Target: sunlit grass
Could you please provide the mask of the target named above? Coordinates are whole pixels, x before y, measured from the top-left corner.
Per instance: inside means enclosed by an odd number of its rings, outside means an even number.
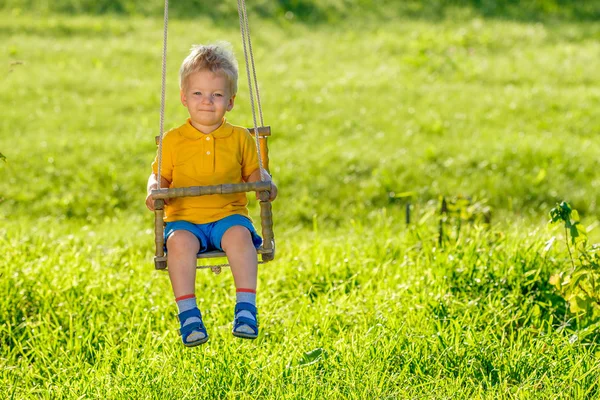
[[[259,279],[262,334],[256,342],[239,341],[231,336],[232,280],[227,271],[216,277],[207,271],[199,275],[198,296],[212,340],[206,345],[190,352],[177,341],[175,313],[166,274],[151,271],[150,242],[144,235],[128,235],[131,228],[143,232],[146,226],[142,220],[116,221],[97,227],[73,224],[42,229],[26,224],[7,237],[4,230],[2,248],[9,249],[7,261],[1,261],[3,301],[0,308],[3,325],[2,383],[20,398],[34,393],[46,398],[87,396],[110,397],[191,397],[194,393],[211,398],[243,394],[248,397],[345,398],[448,396],[454,391],[465,399],[476,394],[492,399],[507,392],[556,395],[558,386],[568,391],[567,399],[597,392],[598,364],[584,330],[576,334],[567,329],[568,320],[546,281],[555,262],[543,261],[538,231],[522,237],[510,229],[506,237],[496,231],[472,230],[462,243],[445,250],[436,247],[435,223],[409,229],[394,226],[385,214],[380,214],[372,226],[350,225],[341,231],[302,233],[294,240],[283,231],[279,260],[263,268]]]
[[[263,21],[253,32],[266,124],[273,125],[272,156],[274,173],[281,185],[286,222],[310,224],[313,211],[339,222],[348,214],[365,213],[372,207],[388,206],[388,192],[414,191],[422,202],[440,196],[461,194],[487,199],[493,207],[528,214],[544,213],[557,201],[568,199],[580,212],[598,212],[598,142],[593,139],[600,126],[594,112],[600,104],[597,52],[599,25],[548,25],[472,20],[434,24],[404,20],[394,24],[323,27],[316,31],[302,26],[281,27]],[[141,213],[143,205],[138,201],[157,132],[160,85],[161,20],[147,20],[49,17],[41,20],[3,17],[6,48],[0,59],[9,71],[3,85],[4,115],[0,143],[9,162],[4,167],[3,197],[11,212],[89,218],[112,214],[117,210]],[[187,116],[178,101],[176,76],[179,63],[192,43],[229,39],[242,57],[237,30],[212,27],[210,21],[200,19],[197,23],[172,21],[170,34],[169,77],[166,127],[176,126]],[[235,109],[229,116],[231,121],[248,126],[252,121],[244,78]],[[200,25],[204,33],[189,36]]]
[[[278,260],[261,268],[258,299],[262,334],[256,342],[241,341],[230,334],[233,305],[233,282],[228,270],[216,277],[206,270],[198,275],[198,297],[211,340],[193,351],[179,344],[174,302],[166,274],[152,271],[152,216],[144,208],[145,185],[157,135],[160,74],[161,20],[51,16],[44,19],[5,15],[0,18],[0,64],[5,67],[0,105],[0,150],[7,160],[0,162],[0,392],[16,398],[437,398],[596,398],[600,373],[595,325],[580,326],[547,279],[565,264],[565,254],[556,248],[546,253],[544,243],[554,234],[543,228],[547,213],[556,200],[567,199],[591,222],[599,210],[598,109],[600,105],[599,47],[600,27],[596,24],[532,24],[479,20],[429,22],[402,20],[378,25],[353,21],[331,27],[285,26],[261,20],[252,31],[266,122],[274,128],[271,149],[273,172],[282,193],[274,205]],[[178,104],[176,70],[192,43],[228,39],[242,57],[236,28],[219,27],[205,19],[171,22],[166,126],[180,124],[186,111]],[[485,201],[492,207],[492,226],[464,225],[457,239],[438,245],[437,196],[461,194]],[[244,79],[230,121],[244,125],[252,124]],[[404,205],[392,193],[413,192],[413,220],[409,227],[404,223]]]

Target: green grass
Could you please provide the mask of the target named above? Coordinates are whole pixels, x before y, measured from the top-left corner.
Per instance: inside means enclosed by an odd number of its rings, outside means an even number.
[[[0,66],[5,69],[0,100],[0,150],[7,162],[0,161],[0,392],[11,398],[438,398],[596,398],[600,392],[597,323],[573,316],[548,280],[551,274],[568,266],[565,249],[544,250],[545,242],[555,233],[544,229],[547,212],[558,200],[569,200],[593,226],[600,209],[599,117],[600,97],[599,24],[558,22],[545,24],[471,19],[432,22],[404,19],[376,24],[355,19],[332,26],[309,26],[252,20],[252,30],[266,122],[273,127],[272,164],[281,195],[274,204],[278,260],[261,268],[259,286],[261,336],[254,342],[236,340],[229,333],[233,306],[233,282],[228,270],[216,277],[206,271],[198,273],[198,296],[211,339],[207,345],[191,350],[179,344],[174,303],[166,274],[152,271],[152,215],[144,208],[145,186],[157,134],[160,85],[161,20],[119,17],[39,17],[4,14],[0,19]],[[206,19],[172,20],[169,34],[167,128],[181,123],[187,114],[177,99],[177,67],[192,43],[226,39],[242,54],[236,28],[217,25]],[[457,239],[438,246],[436,209],[438,196],[468,195],[493,207],[492,226],[465,225]],[[229,119],[237,124],[252,124],[245,80],[241,80],[237,104]],[[415,215],[409,228],[403,223],[403,204],[391,193],[414,192]]]
[[[250,15],[282,21],[291,20],[313,24],[334,23],[353,18],[370,18],[389,21],[400,16],[436,20],[463,15],[526,21],[550,21],[554,20],[595,21],[600,15],[600,4],[595,0],[506,0],[377,0],[257,0],[246,3]],[[135,0],[55,0],[51,2],[43,0],[6,0],[0,5],[0,9],[19,12],[32,11],[41,15],[47,15],[52,13],[79,14],[83,13],[99,15],[150,16],[159,17],[163,15],[164,2]],[[205,15],[221,23],[237,23],[237,3],[233,1],[215,3],[208,0],[191,0],[187,2],[170,2],[169,7],[170,16],[187,19]]]

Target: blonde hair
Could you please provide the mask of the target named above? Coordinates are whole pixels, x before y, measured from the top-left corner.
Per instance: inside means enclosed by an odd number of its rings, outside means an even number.
[[[179,73],[179,79],[180,89],[184,88],[188,76],[196,72],[207,70],[217,74],[224,73],[228,80],[230,85],[231,95],[237,94],[238,68],[237,61],[234,56],[229,43],[225,42],[218,42],[218,43],[206,45],[193,45],[189,54],[182,63]]]

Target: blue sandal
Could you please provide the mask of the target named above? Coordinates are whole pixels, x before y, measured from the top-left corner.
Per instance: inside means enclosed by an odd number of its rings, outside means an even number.
[[[233,326],[232,334],[237,337],[249,339],[253,339],[257,338],[258,334],[258,326],[257,311],[256,307],[252,304],[244,302],[236,303],[235,310],[235,316]],[[254,333],[240,332],[237,330],[244,325],[250,327]],[[242,316],[238,317],[239,311],[247,311],[251,313],[254,319]]]
[[[205,343],[209,338],[206,330],[204,325],[202,321],[202,317],[199,308],[188,310],[183,312],[178,315],[181,324],[189,318],[194,317],[199,318],[200,320],[181,327],[179,331],[180,333],[183,344],[188,347],[193,347]],[[198,333],[202,333],[205,337],[196,338],[198,335]]]

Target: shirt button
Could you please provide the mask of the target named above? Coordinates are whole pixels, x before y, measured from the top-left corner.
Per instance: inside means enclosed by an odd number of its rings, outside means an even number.
[[[209,155],[210,155],[210,151],[207,151],[206,154]]]
[[[206,137],[206,140],[209,141],[210,139],[210,137]]]

